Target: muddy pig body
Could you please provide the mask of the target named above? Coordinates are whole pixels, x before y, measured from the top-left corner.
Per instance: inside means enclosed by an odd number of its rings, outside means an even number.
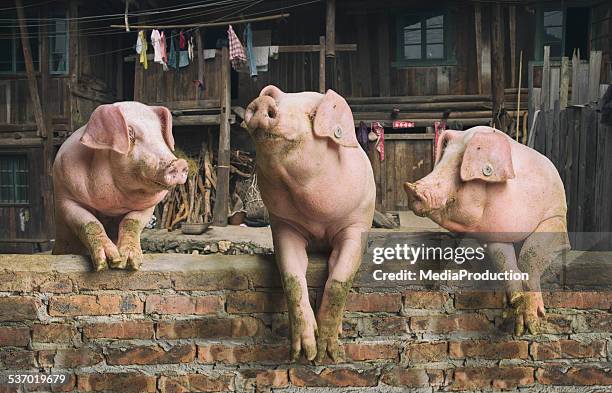
[[[362,252],[362,236],[371,226],[375,200],[375,187],[372,169],[366,154],[357,143],[352,114],[345,100],[330,89],[325,95],[316,92],[285,93],[274,86],[267,86],[247,108],[245,122],[256,145],[258,182],[263,201],[269,210],[276,258],[287,299],[292,339],[291,348],[292,359],[296,360],[302,352],[307,359],[321,361],[328,355],[334,360],[339,360],[343,354],[338,340],[347,294],[354,276],[360,264]],[[306,250],[321,247],[331,251],[329,259],[329,274],[316,318],[309,301],[306,277],[308,258]]]
[[[410,207],[417,215],[426,216],[450,231],[472,234],[486,244],[489,259],[497,270],[511,270],[529,273],[529,282],[510,281],[506,288],[510,304],[514,307],[515,319],[515,332],[520,335],[526,327],[531,333],[536,332],[539,322],[538,317],[544,315],[544,307],[541,295],[539,278],[544,269],[564,250],[569,248],[566,219],[567,209],[564,187],[556,168],[547,158],[538,152],[515,141],[503,132],[489,127],[480,126],[464,131],[446,130],[440,137],[436,151],[435,168],[430,174],[414,183],[405,183],[404,187],[407,193]]]
[[[187,163],[173,154],[172,118],[168,108],[149,106],[136,102],[119,102],[100,106],[92,114],[87,124],[73,133],[62,145],[57,154],[53,168],[53,178],[55,201],[56,240],[53,250],[54,254],[87,254],[91,256],[94,270],[99,271],[108,267],[138,269],[142,260],[140,236],[142,230],[151,217],[156,204],[162,200],[173,185],[185,183],[187,175]]]

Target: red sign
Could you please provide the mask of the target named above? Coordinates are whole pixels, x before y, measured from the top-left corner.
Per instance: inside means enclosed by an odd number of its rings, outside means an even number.
[[[406,128],[413,128],[415,127],[415,123],[411,121],[407,121],[395,120],[393,123],[392,127],[395,129]]]

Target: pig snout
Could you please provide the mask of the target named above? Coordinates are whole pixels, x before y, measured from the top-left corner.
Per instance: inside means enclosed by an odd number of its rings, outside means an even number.
[[[429,186],[418,182],[414,183],[406,182],[404,184],[404,188],[407,195],[410,209],[418,216],[427,216],[431,211],[443,208],[446,202],[446,198],[441,197],[438,193]]]
[[[163,172],[162,177],[162,183],[168,186],[172,186],[185,183],[187,179],[188,173],[188,165],[185,159],[176,159],[167,166]]]
[[[245,122],[250,131],[254,131],[259,129],[264,130],[272,130],[278,123],[278,107],[273,97],[265,95],[257,98],[251,102],[247,108],[245,115]]]

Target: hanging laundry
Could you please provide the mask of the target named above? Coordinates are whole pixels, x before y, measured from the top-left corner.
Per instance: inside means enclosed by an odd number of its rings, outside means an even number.
[[[179,34],[179,58],[178,67],[181,68],[186,66],[189,65],[189,57],[187,45],[187,41],[184,32],[181,30]]]
[[[253,48],[253,35],[250,23],[247,23],[244,33],[245,40],[246,46],[246,52],[249,68],[250,76],[256,80],[258,73]],[[266,56],[267,58],[267,53]]]
[[[182,49],[186,49],[186,45],[187,45],[185,36],[183,31],[181,30],[179,34],[179,47],[182,51]]]
[[[363,150],[367,152],[368,140],[368,129],[366,124],[362,121],[360,121],[359,126],[357,133],[357,138],[358,142],[363,149]]]
[[[194,40],[193,36],[190,36],[188,42],[188,48],[189,60],[192,61],[193,61],[194,57]]]
[[[176,34],[173,30],[170,34],[169,38],[170,42],[170,48],[168,54],[168,66],[172,68],[177,68],[177,56],[175,46],[175,40]]]
[[[168,62],[166,46],[166,40],[165,33],[162,31],[160,34],[160,49],[162,61],[163,70],[166,71],[168,70],[167,62]]]
[[[376,149],[379,153],[380,161],[384,161],[385,157],[384,146],[384,127],[378,122],[373,122],[371,127],[374,132],[377,136]]]
[[[270,57],[276,60],[277,58],[278,60],[279,46],[269,46],[269,57]]]
[[[164,55],[162,51],[162,45],[161,36],[159,31],[155,29],[153,29],[151,33],[151,41],[154,51],[154,62],[161,64],[163,65],[164,61],[163,59]]]
[[[143,66],[145,70],[148,68],[148,64],[147,53],[148,44],[143,30],[142,30],[138,32],[138,37],[136,45],[136,52],[140,55],[139,58],[139,62],[144,65]]]
[[[229,57],[233,68],[237,71],[245,65],[247,60],[244,49],[233,29],[231,25],[229,25],[228,30],[229,52]]]
[[[216,57],[216,49],[204,49],[204,58],[205,60],[212,59]]]

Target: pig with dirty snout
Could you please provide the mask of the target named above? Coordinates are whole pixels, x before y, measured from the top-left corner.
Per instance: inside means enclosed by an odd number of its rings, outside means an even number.
[[[535,334],[545,311],[540,289],[540,274],[563,251],[569,249],[566,219],[567,208],[563,183],[555,167],[546,157],[534,150],[515,141],[504,133],[491,127],[478,126],[465,131],[446,130],[440,136],[436,150],[435,167],[430,174],[414,183],[404,183],[410,207],[417,215],[429,217],[441,226],[453,232],[470,233],[487,244],[487,252],[489,260],[497,270],[529,273],[529,282],[509,281],[506,289],[515,319],[515,334],[520,335],[526,330]]]
[[[55,204],[56,239],[52,254],[90,254],[95,272],[110,268],[139,270],[142,260],[142,252],[140,244],[141,231],[150,219],[156,204],[164,198],[170,188],[186,181],[188,169],[187,162],[174,156],[174,139],[172,133],[172,116],[166,107],[148,106],[138,102],[120,102],[99,106],[92,114],[87,124],[73,133],[62,145],[57,154],[53,168]]]
[[[269,211],[276,259],[287,301],[291,335],[291,357],[295,362],[303,353],[308,360],[323,361],[328,355],[334,362],[344,358],[338,339],[347,296],[354,276],[360,264],[363,249],[362,236],[371,227],[375,201],[375,185],[371,165],[365,153],[357,143],[352,113],[346,101],[331,89],[325,94],[313,92],[285,93],[274,86],[266,86],[246,110],[245,121],[247,128],[255,143],[257,156],[256,163],[258,183],[263,201]],[[321,247],[331,251],[328,263],[329,271],[322,298],[316,317],[309,301],[306,274],[308,262],[307,250]]]

